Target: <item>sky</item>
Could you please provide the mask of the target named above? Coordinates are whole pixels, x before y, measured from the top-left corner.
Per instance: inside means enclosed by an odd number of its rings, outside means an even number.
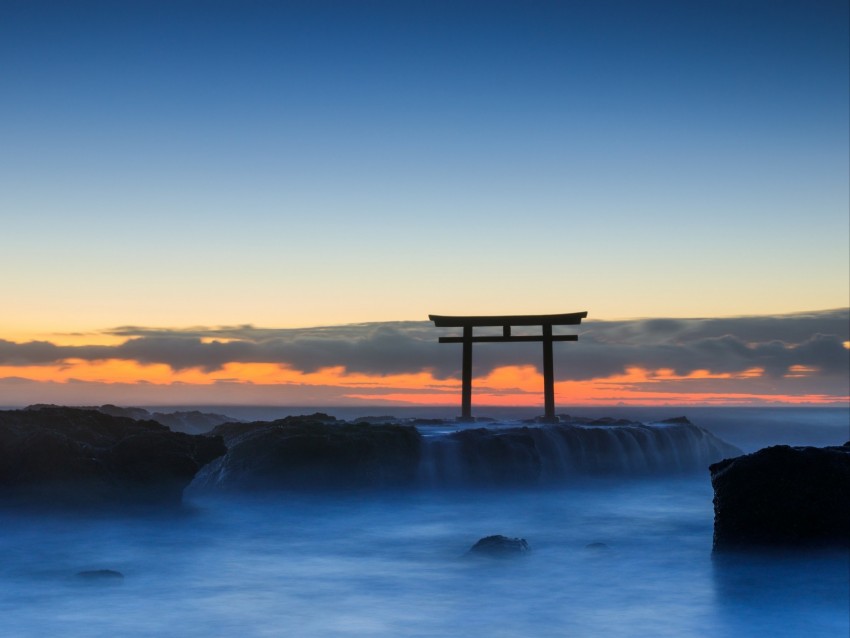
[[[458,400],[460,354],[456,346],[438,345],[427,314],[531,314],[588,311],[578,342],[555,347],[558,403],[847,404],[850,288],[850,10],[846,1],[407,1],[80,1],[0,0],[0,406],[39,402],[172,404],[255,403],[274,404],[453,403]],[[539,353],[530,348],[477,347],[475,402],[534,405],[540,401]]]

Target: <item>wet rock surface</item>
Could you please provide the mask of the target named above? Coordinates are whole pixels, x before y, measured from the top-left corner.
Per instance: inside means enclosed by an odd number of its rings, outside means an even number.
[[[480,539],[470,548],[467,554],[474,556],[480,556],[492,558],[506,558],[518,556],[528,553],[530,549],[528,542],[522,538],[512,538],[501,535],[491,535]]]
[[[747,455],[723,460],[710,466],[712,484],[714,488],[714,550],[723,550],[765,547],[804,547],[835,546],[850,547],[850,442],[842,446],[820,448],[808,447],[772,446]]]
[[[201,471],[192,488],[202,490],[209,488],[229,490],[260,489],[349,489],[369,487],[399,487],[411,485],[416,481],[421,439],[414,426],[392,424],[346,423],[319,413],[312,415],[285,418],[276,421],[221,425],[213,430],[213,434],[222,436],[228,448],[227,455],[215,461]]]
[[[430,432],[427,426],[420,430],[409,423],[384,423],[384,417],[369,418],[367,422],[345,422],[322,413],[290,417],[269,422],[229,423],[216,427],[211,433],[223,437],[229,452],[201,470],[192,485],[192,491],[271,490],[390,488],[479,488],[530,487],[567,482],[577,476],[602,475],[643,475],[703,472],[708,465],[723,458],[740,455],[741,451],[684,419],[673,422],[648,425],[629,421],[627,425],[567,423],[530,427],[468,427],[448,432]]]
[[[39,409],[0,411],[0,497],[8,501],[69,506],[128,505],[138,504],[175,505],[181,502],[183,490],[203,465],[227,452],[220,437],[205,437],[173,432],[160,423],[113,416],[98,411],[72,408],[46,407]]]

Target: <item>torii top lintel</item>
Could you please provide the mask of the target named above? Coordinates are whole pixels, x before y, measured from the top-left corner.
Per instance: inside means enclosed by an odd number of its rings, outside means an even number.
[[[575,325],[580,324],[582,319],[587,317],[588,312],[536,315],[513,315],[491,316],[455,316],[429,315],[429,319],[434,322],[435,327],[462,327],[471,326],[480,327],[498,326]]]

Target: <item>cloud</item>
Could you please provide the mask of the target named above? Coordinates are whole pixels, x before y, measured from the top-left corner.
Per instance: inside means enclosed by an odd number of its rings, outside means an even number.
[[[116,359],[148,364],[165,364],[176,370],[195,368],[214,372],[230,362],[282,364],[306,372],[341,366],[352,372],[380,375],[429,371],[437,378],[459,377],[461,353],[458,345],[438,344],[437,337],[458,332],[434,327],[430,322],[389,322],[293,329],[258,328],[250,325],[169,329],[123,326],[104,332],[126,339],[117,345],[63,346],[44,341],[22,343],[0,340],[0,366],[53,365],[69,359],[92,361]],[[564,328],[563,333],[579,332],[579,342],[555,344],[556,376],[559,380],[581,380],[611,376],[635,367],[653,370],[669,369],[682,376],[701,369],[717,373],[736,373],[755,368],[763,369],[768,377],[780,378],[796,366],[804,366],[822,376],[847,377],[850,351],[842,344],[849,340],[850,309],[782,315],[701,319],[641,319],[630,321],[588,321],[576,330]],[[541,365],[539,344],[478,344],[474,351],[475,375],[484,375],[503,365]]]

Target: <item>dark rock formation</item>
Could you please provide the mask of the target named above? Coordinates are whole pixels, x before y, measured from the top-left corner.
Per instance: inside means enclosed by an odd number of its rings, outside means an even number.
[[[420,449],[420,437],[415,428],[408,426],[379,424],[375,425],[325,421],[327,415],[318,414],[300,417],[288,417],[277,421],[222,425],[213,430],[213,434],[223,436],[229,452],[202,470],[193,484],[193,488],[248,489],[342,489],[372,487],[398,487],[412,485],[416,480]]]
[[[689,424],[690,422],[688,418],[684,416],[676,417],[666,419],[658,422],[658,423],[663,424]]]
[[[435,418],[415,418],[408,422],[415,426],[425,426],[444,425],[448,423],[447,419]]]
[[[690,422],[649,425],[628,422],[628,425],[592,424],[555,424],[539,426],[508,428],[475,428],[427,438],[423,443],[423,478],[433,487],[460,486],[518,486],[562,483],[578,476],[599,475],[647,475],[704,471],[707,466],[724,458],[741,455],[740,450]]]
[[[712,484],[714,488],[714,549],[721,550],[762,546],[823,546],[834,545],[850,547],[850,444],[824,448],[777,446],[769,447],[750,454],[724,460],[710,466]]]
[[[600,418],[588,421],[587,425],[600,426],[612,426],[635,425],[636,423],[627,419],[607,417]]]
[[[194,410],[192,411],[178,411],[166,413],[154,412],[149,418],[160,423],[175,432],[183,432],[189,434],[202,434],[207,433],[215,427],[224,423],[239,421],[229,416],[215,413],[207,413]]]
[[[215,427],[211,434],[223,437],[228,449],[228,454],[202,469],[191,486],[199,490],[310,489],[420,486],[427,488],[533,486],[562,483],[583,475],[645,475],[702,471],[711,463],[742,452],[688,421],[655,425],[581,425],[563,424],[529,427],[464,429],[450,433],[421,433],[411,425],[375,423],[347,423],[319,413],[311,415],[291,416],[272,422],[228,423]]]
[[[83,406],[78,409],[95,410],[113,416],[130,418],[136,420],[152,420],[166,426],[173,431],[194,434],[206,433],[220,424],[240,421],[226,415],[214,413],[206,413],[198,411],[152,412],[142,408],[134,407],[121,407],[110,404],[105,404],[100,406]],[[29,410],[38,410],[46,408],[56,408],[60,406],[45,404],[36,404],[25,408]]]
[[[398,423],[399,419],[393,416],[389,415],[381,415],[379,416],[366,416],[358,417],[353,420],[354,423],[378,424],[393,423]]]
[[[159,423],[111,416],[98,411],[69,408],[45,407],[39,409],[0,411],[0,496],[27,503],[46,503],[64,505],[139,504],[178,504],[181,500],[183,490],[202,465],[225,453],[226,449],[220,438],[195,436],[173,432]]]
[[[506,558],[524,554],[530,551],[529,545],[525,539],[519,538],[511,538],[501,535],[492,535],[480,539],[468,550],[468,555],[481,556],[495,558]]]

